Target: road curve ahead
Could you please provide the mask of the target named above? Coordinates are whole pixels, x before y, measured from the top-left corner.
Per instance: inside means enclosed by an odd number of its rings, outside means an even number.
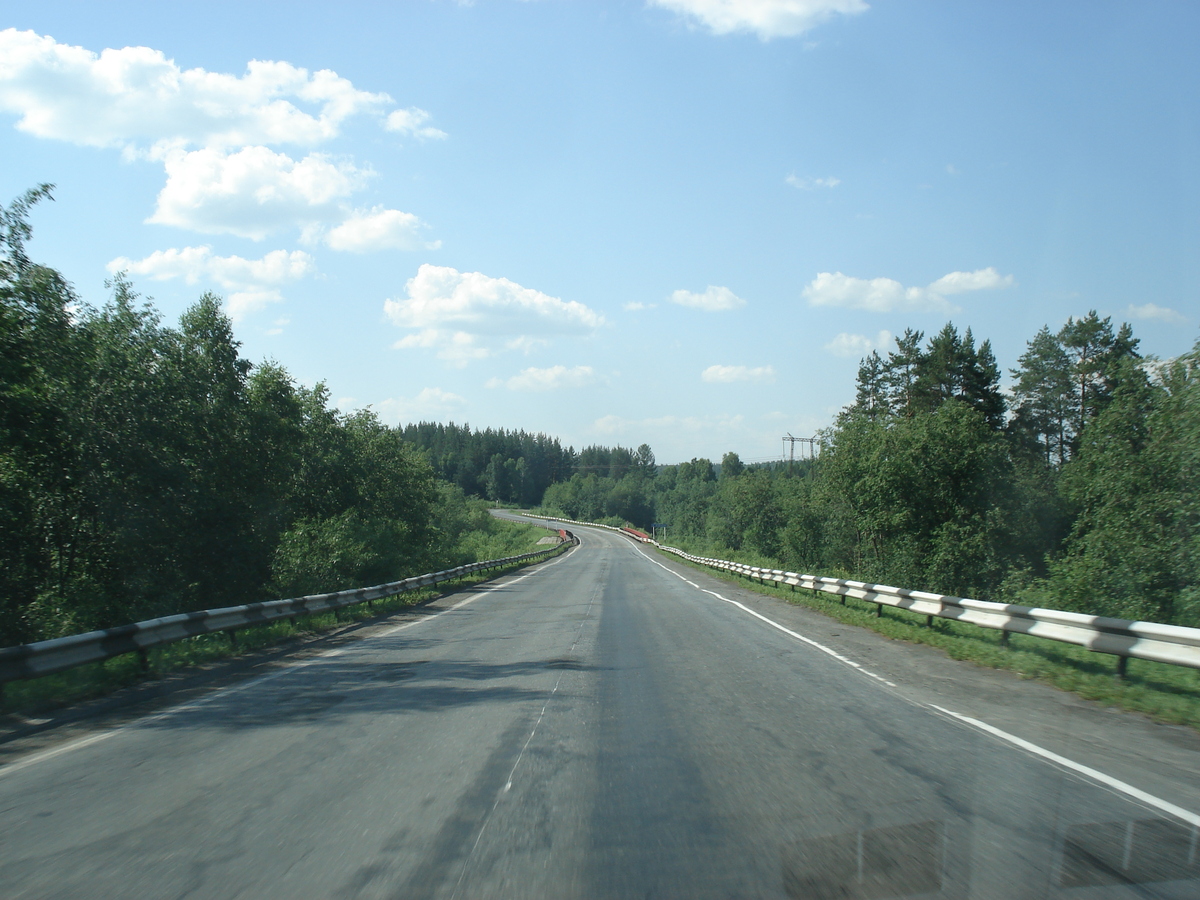
[[[1111,783],[914,699],[896,677],[728,602],[736,588],[658,557],[616,534],[580,528],[583,545],[561,558],[459,596],[440,613],[412,616],[370,638],[130,724],[15,760],[0,769],[0,898],[849,898],[1200,897],[1200,862],[1190,769],[1172,797],[1138,791],[1117,777]]]

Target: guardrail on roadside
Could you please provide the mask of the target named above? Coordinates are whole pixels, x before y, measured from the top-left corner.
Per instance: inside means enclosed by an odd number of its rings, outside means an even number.
[[[196,636],[224,631],[233,635],[238,629],[372,601],[453,580],[464,576],[554,555],[578,543],[572,539],[563,541],[553,547],[516,556],[479,562],[370,587],[172,615],[97,631],[0,649],[0,687],[6,682],[37,677],[133,652],[144,655],[149,648]]]
[[[886,605],[925,615],[930,625],[934,616],[1002,631],[1004,641],[1012,632],[1081,646],[1093,651],[1118,656],[1118,675],[1124,676],[1127,661],[1130,657],[1200,669],[1200,629],[1140,621],[1132,621],[1065,611],[991,602],[883,585],[762,568],[725,560],[695,556],[677,548],[665,546],[649,538],[638,538],[625,529],[596,525],[628,536],[693,563],[754,579],[838,595],[875,603],[879,614]],[[537,516],[555,521],[570,522],[574,520]]]

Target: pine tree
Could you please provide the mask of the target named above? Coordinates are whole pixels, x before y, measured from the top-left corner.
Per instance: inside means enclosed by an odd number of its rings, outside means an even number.
[[[1028,438],[1041,450],[1048,466],[1061,467],[1068,459],[1071,442],[1078,419],[1075,410],[1071,360],[1058,337],[1044,326],[1027,345],[1027,350],[1019,359],[1020,368],[1010,371],[1015,379],[1014,392],[1016,403],[1014,420],[1010,429],[1020,440]]]

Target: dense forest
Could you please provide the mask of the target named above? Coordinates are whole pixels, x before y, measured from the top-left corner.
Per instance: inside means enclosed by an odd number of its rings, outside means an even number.
[[[736,455],[658,466],[650,446],[567,448],[545,435],[429,422],[390,428],[369,411],[343,413],[331,408],[325,386],[301,387],[278,364],[244,360],[218,297],[207,293],[170,328],[123,276],[112,279],[110,299],[98,309],[84,303],[60,274],[27,258],[28,207],[50,196],[45,186],[0,209],[0,646],[175,612],[379,582],[477,557],[494,522],[472,496],[589,520],[668,525],[671,541],[701,551],[795,569],[992,599],[1200,626],[1200,346],[1176,360],[1143,358],[1131,330],[1093,312],[1030,339],[1006,393],[990,344],[948,325],[932,337],[908,330],[886,355],[873,353],[860,364],[855,400],[821,436],[820,455],[792,466],[744,466]]]
[[[1053,331],[1046,326],[1028,342],[1006,397],[991,346],[949,324],[927,340],[921,332],[907,331],[885,357],[874,352],[860,363],[855,401],[821,437],[820,456],[794,466],[745,466],[729,452],[718,467],[704,458],[673,466],[632,468],[624,474],[579,473],[545,491],[543,508],[577,519],[668,524],[671,540],[695,550],[799,570],[949,593],[1200,627],[1200,348],[1166,363],[1141,357],[1132,331],[1092,312]]]
[[[121,276],[110,282],[111,297],[101,309],[84,304],[60,274],[27,258],[29,206],[50,197],[44,186],[0,210],[0,646],[189,610],[382,582],[471,559],[480,533],[496,527],[486,511],[437,478],[423,454],[367,410],[346,415],[331,408],[325,386],[301,387],[275,363],[253,365],[242,356],[218,297],[205,294],[171,329]]]
[[[426,452],[437,476],[459,487],[467,494],[503,503],[527,507],[539,505],[548,487],[571,478],[572,474],[592,472],[616,479],[655,463],[649,445],[642,444],[636,451],[621,447],[590,446],[577,453],[573,447],[563,448],[556,437],[501,429],[472,430],[469,425],[422,423],[403,426],[401,436]]]

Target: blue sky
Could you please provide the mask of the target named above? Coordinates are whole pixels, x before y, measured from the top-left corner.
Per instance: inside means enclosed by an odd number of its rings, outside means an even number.
[[[206,289],[223,294],[248,358],[278,360],[303,384],[323,380],[344,409],[370,405],[389,423],[428,419],[545,431],[575,445],[649,442],[663,463],[735,450],[748,460],[780,454],[780,434],[812,435],[852,399],[859,357],[910,327],[934,333],[948,320],[992,341],[1002,367],[1011,368],[1036,329],[1096,310],[1132,324],[1145,352],[1167,358],[1189,349],[1200,334],[1200,5],[1182,3],[862,2],[858,0],[719,0],[341,3],[100,4],[9,1],[0,16],[0,197],[11,198],[38,182],[55,182],[57,201],[35,211],[32,256],[63,271],[88,303],[103,303],[105,278],[122,267],[171,322]]]

